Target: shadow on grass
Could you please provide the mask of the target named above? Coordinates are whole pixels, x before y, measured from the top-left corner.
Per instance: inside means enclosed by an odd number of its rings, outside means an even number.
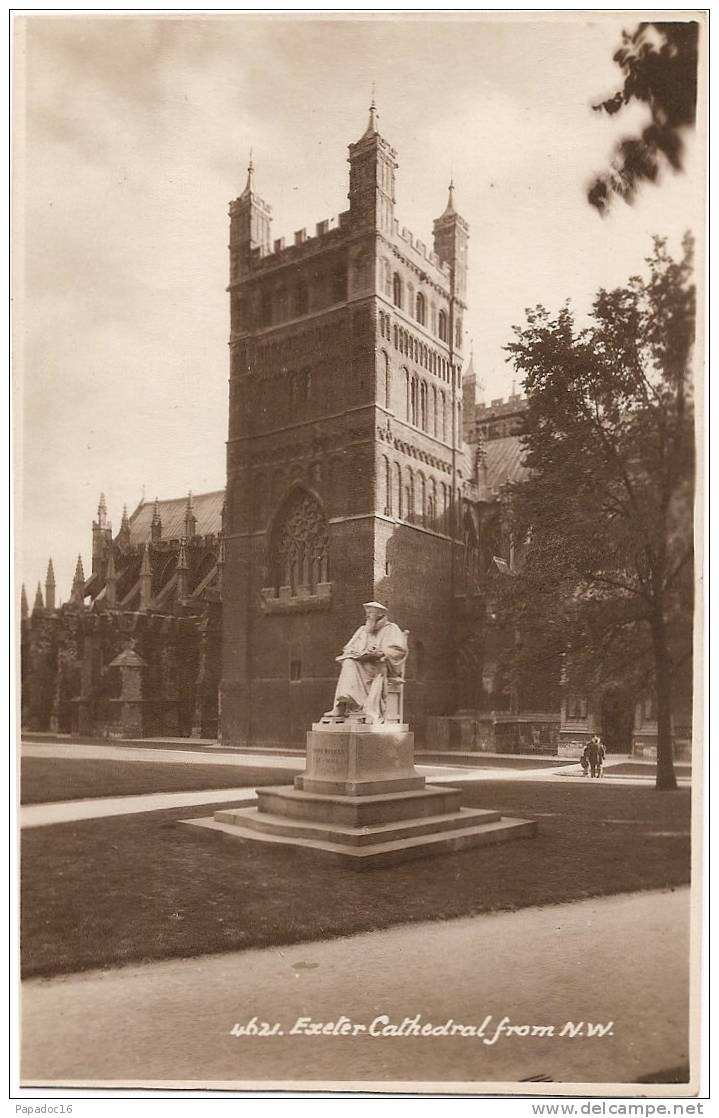
[[[652,789],[492,781],[462,785],[464,804],[500,809],[504,814],[540,820],[537,838],[438,856],[360,873],[327,862],[307,850],[248,841],[223,842],[218,833],[181,826],[177,819],[210,815],[207,806],[36,828],[22,834],[22,954],[24,975],[46,975],[145,960],[194,955],[335,937],[406,923],[551,904],[588,897],[682,885],[689,881],[689,836],[658,837],[655,832],[689,827],[690,797],[686,789],[658,797]]]

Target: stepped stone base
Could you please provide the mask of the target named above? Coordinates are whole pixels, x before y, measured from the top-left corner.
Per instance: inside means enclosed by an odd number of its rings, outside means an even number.
[[[496,811],[462,807],[459,788],[428,786],[414,768],[414,738],[406,726],[359,729],[316,725],[307,736],[307,764],[305,772],[297,777],[293,785],[257,789],[257,806],[218,810],[213,817],[183,821],[189,825],[212,829],[229,839],[254,840],[308,849],[357,869],[387,865],[410,859],[502,842],[536,834],[537,822],[503,817]]]

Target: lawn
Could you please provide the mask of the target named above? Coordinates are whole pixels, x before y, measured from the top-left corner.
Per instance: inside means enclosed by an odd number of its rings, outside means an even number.
[[[656,777],[656,763],[648,763],[624,762],[606,768],[607,774],[618,775],[625,775],[644,776],[654,778]],[[690,765],[675,762],[674,767],[675,773],[678,778],[691,778],[692,769]]]
[[[159,792],[174,792],[243,787],[264,784],[286,784],[292,782],[296,770],[257,768],[231,765],[157,762],[25,757],[21,762],[21,804],[34,804]]]
[[[179,825],[177,810],[33,828],[22,835],[22,946],[24,975],[46,975],[124,963],[340,936],[408,922],[527,907],[591,896],[683,885],[689,881],[690,796],[688,790],[660,794],[650,787],[494,781],[463,785],[465,803],[539,820],[540,833],[534,838],[354,873],[297,848],[284,848],[252,841],[223,842],[220,835]],[[207,806],[181,812],[183,817],[209,815]]]

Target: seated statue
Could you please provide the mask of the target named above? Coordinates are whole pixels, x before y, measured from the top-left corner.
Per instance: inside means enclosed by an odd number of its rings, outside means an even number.
[[[401,678],[408,653],[406,633],[387,618],[387,608],[376,601],[363,604],[367,620],[355,632],[336,661],[342,665],[336,689],[333,709],[323,716],[334,718],[358,717],[369,723],[384,723],[387,679]]]

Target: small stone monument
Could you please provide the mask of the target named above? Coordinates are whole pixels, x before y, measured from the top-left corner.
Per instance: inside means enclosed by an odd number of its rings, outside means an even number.
[[[277,786],[257,789],[258,806],[220,810],[210,819],[194,819],[186,822],[223,832],[228,837],[300,846],[359,869],[535,835],[536,822],[502,817],[497,811],[461,807],[461,790],[447,786],[430,786],[414,767],[414,736],[403,719],[403,672],[408,653],[407,633],[388,619],[386,607],[375,601],[364,605],[366,618],[337,658],[341,666],[333,707],[317,721],[307,735],[306,770],[295,778],[294,786]]]

